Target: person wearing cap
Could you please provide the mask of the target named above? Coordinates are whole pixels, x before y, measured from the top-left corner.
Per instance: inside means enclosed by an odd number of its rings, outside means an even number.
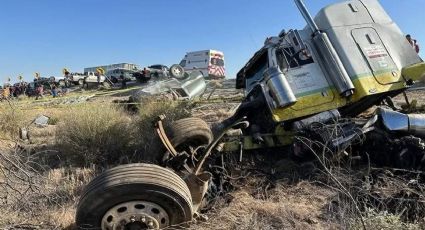
[[[416,52],[417,53],[419,53],[420,50],[419,45],[417,41],[418,40],[412,39],[410,34],[407,34],[406,37],[407,40],[412,47]]]

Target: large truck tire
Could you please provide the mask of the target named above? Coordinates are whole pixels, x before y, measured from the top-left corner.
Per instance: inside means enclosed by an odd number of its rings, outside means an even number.
[[[176,150],[179,151],[186,150],[189,146],[193,147],[197,147],[210,144],[213,140],[213,135],[209,126],[206,122],[201,119],[192,117],[178,120],[172,123],[169,128],[166,129],[168,137]]]
[[[180,177],[170,170],[156,165],[139,163],[135,164],[122,165],[106,171],[91,181],[85,189],[81,197],[77,208],[76,217],[76,224],[79,229],[100,229],[104,230],[121,229],[163,229],[169,226],[181,226],[192,220],[193,213],[192,206],[192,201],[189,189],[186,184]]]

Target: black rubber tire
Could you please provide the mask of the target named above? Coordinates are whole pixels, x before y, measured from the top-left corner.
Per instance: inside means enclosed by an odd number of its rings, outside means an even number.
[[[157,79],[159,76],[158,72],[152,72],[154,73],[150,73],[150,77],[149,78],[151,79],[156,77]]]
[[[189,146],[193,147],[197,147],[210,144],[213,140],[213,135],[209,126],[206,122],[199,118],[190,117],[190,118],[181,119],[174,122],[166,129],[167,134],[171,142],[177,151],[187,150],[186,148]]]
[[[181,66],[177,64],[175,64],[171,66],[169,70],[169,73],[171,77],[175,78],[181,80],[179,79],[184,79],[186,77],[184,68]],[[176,74],[177,71],[180,74]]]
[[[79,79],[78,81],[78,85],[83,85],[84,83],[84,79]]]
[[[169,225],[175,225],[192,220],[193,213],[192,208],[192,202],[189,189],[186,184],[180,177],[170,170],[156,165],[139,163],[135,164],[122,165],[108,170],[95,178],[87,185],[79,201],[76,214],[76,224],[79,229],[100,229],[103,216],[108,210],[116,205],[130,201],[142,200],[158,204],[169,214]]]

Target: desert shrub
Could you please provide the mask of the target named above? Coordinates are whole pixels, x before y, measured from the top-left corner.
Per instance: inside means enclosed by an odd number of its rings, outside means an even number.
[[[12,138],[14,139],[18,137],[19,133],[19,128],[24,126],[24,118],[23,113],[22,111],[9,106],[5,104],[1,105],[0,106],[0,137],[9,139]]]
[[[73,163],[84,165],[97,164],[101,165],[118,164],[121,159],[131,153],[132,131],[129,119],[125,113],[119,109],[109,104],[86,104],[70,108],[63,117],[58,125],[56,133],[57,140],[57,144],[61,152],[65,153],[71,157]]]
[[[258,184],[259,181],[266,182],[263,177],[259,177],[251,175],[244,180],[249,184],[238,190],[216,198],[213,206],[206,214],[209,220],[205,222],[200,221],[190,226],[190,229],[196,230],[219,229],[245,230],[252,229],[265,229],[270,230],[279,229],[341,229],[341,227],[330,219],[321,218],[321,211],[325,206],[326,197],[330,193],[325,189],[319,188],[307,182],[302,182],[295,185],[289,185],[278,182],[275,188],[269,189],[261,196],[251,194],[252,191],[261,189],[261,184]]]
[[[57,117],[50,117],[49,121],[48,119],[48,124],[50,125],[54,125],[58,124],[59,120]]]
[[[364,216],[364,220],[366,229],[380,229],[397,230],[401,229],[410,230],[418,230],[422,229],[419,224],[406,223],[402,221],[400,216],[388,213],[389,212],[377,212],[371,209],[367,209],[363,214]],[[350,229],[363,229],[363,227],[358,220],[351,223]]]
[[[141,104],[138,110],[139,111],[134,120],[136,129],[135,138],[137,142],[138,155],[141,161],[152,162],[154,163],[160,157],[161,157],[165,150],[161,143],[159,138],[156,133],[154,127],[154,123],[159,115],[165,115],[164,125],[167,126],[173,121],[191,116],[190,110],[193,105],[189,102],[165,100],[160,101],[153,98],[145,98],[141,100]]]
[[[47,166],[42,165],[34,161],[33,155],[19,148],[8,148],[0,152],[0,210],[2,210],[2,218],[0,218],[0,229],[63,229],[73,225],[74,220],[75,208],[78,198],[81,194],[83,188],[94,175],[94,170],[89,168],[62,168],[50,170]]]

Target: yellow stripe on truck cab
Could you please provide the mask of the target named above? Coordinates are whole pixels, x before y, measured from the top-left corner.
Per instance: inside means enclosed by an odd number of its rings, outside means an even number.
[[[399,72],[394,73],[391,71],[386,71],[388,72],[375,73],[375,76],[370,74],[371,73],[357,75],[352,78],[355,89],[354,95],[348,99],[342,98],[333,87],[330,87],[302,94],[296,95],[298,101],[293,105],[286,108],[277,108],[272,111],[272,117],[275,122],[281,122],[311,115],[325,111],[335,109],[358,101],[367,96],[405,88],[405,85]],[[398,81],[388,84],[381,84],[378,82],[390,82],[392,81]]]

